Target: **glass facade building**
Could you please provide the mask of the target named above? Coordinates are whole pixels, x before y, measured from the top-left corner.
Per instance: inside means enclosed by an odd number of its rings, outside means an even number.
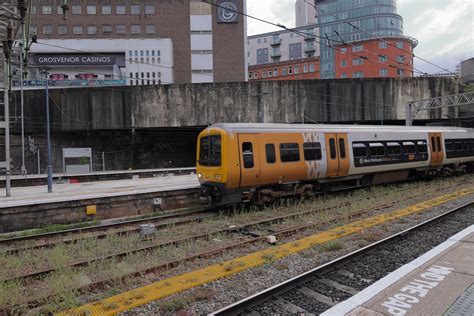
[[[396,4],[396,0],[317,0],[315,1],[320,33],[320,78],[325,79],[336,78],[335,51],[333,46],[356,41],[361,41],[369,39],[374,39],[374,36],[381,37],[403,37],[403,20],[401,16],[397,14]]]

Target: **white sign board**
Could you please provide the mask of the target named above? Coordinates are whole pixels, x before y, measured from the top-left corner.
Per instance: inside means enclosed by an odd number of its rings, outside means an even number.
[[[63,148],[63,172],[69,174],[75,174],[88,173],[92,172],[92,148]],[[76,159],[75,163],[67,163],[66,160],[70,158],[88,158],[88,164],[78,164]]]

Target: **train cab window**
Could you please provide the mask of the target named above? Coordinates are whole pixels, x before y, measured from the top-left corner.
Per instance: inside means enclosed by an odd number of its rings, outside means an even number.
[[[254,168],[253,147],[251,142],[245,142],[243,143],[242,144],[242,148],[243,158],[244,168]]]
[[[428,152],[427,145],[426,141],[422,140],[423,141],[418,141],[417,143],[418,151],[421,155],[421,153],[426,153]]]
[[[276,161],[275,149],[275,145],[273,144],[267,144],[265,145],[266,159],[267,163],[275,163]]]
[[[415,154],[416,152],[416,148],[415,143],[410,141],[411,142],[403,142],[404,153],[407,154]]]
[[[436,152],[437,151],[436,149],[435,138],[433,137],[431,137],[431,148],[432,146],[431,150],[432,152]]]
[[[370,143],[370,153],[371,157],[378,157],[385,156],[385,148],[383,144],[381,143]]]
[[[440,151],[442,150],[440,137],[438,135],[437,140],[437,146],[438,152],[442,152]]]
[[[202,137],[200,141],[199,158],[199,164],[203,166],[221,166],[221,135],[214,135],[212,136],[208,136]]]
[[[306,161],[321,160],[322,158],[321,144],[318,142],[313,142],[309,143],[305,143],[303,144],[304,154],[304,158]]]
[[[388,142],[387,145],[387,154],[390,156],[397,156],[401,155],[401,147],[400,143],[396,142]]]
[[[455,141],[455,151],[462,151],[463,148],[462,141],[458,140],[459,141]]]
[[[446,140],[445,143],[446,152],[453,152],[454,150],[454,143],[450,140]]]
[[[365,144],[363,143],[353,143],[353,154],[354,158],[363,158],[367,157],[367,148]]]
[[[329,141],[330,157],[332,159],[336,159],[336,149],[335,140],[334,138],[330,138]]]
[[[299,147],[297,143],[282,143],[284,144],[280,144],[280,157],[282,162],[295,162],[300,160],[300,158]]]
[[[342,159],[346,158],[346,154],[345,141],[343,138],[339,138],[338,140],[339,144],[339,150],[340,158]]]

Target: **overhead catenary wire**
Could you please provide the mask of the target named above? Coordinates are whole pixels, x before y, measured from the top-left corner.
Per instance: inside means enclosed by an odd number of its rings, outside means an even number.
[[[386,44],[394,47],[406,53],[410,54],[413,58],[417,58],[423,61],[444,71],[448,73],[453,73],[449,69],[442,67],[431,62],[430,61],[416,55],[415,55],[413,51],[409,51],[395,45],[391,42],[386,40],[359,27],[350,21],[344,20],[343,22],[349,25],[355,29],[368,35],[374,38],[386,43]],[[313,7],[317,10],[319,10],[323,12],[336,18],[337,18],[337,16],[323,9],[319,6],[317,6],[305,0],[305,2]]]

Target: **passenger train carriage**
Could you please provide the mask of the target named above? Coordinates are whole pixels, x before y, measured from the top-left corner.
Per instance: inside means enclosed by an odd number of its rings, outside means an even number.
[[[447,174],[457,172],[472,172],[474,168],[474,129],[446,127],[367,126],[357,125],[303,125],[281,124],[237,124],[215,124],[208,127],[199,135],[197,155],[197,173],[202,189],[202,202],[217,205],[224,205],[242,202],[267,203],[284,196],[293,196],[311,195],[317,192],[347,187],[362,186],[400,181],[420,176]]]

